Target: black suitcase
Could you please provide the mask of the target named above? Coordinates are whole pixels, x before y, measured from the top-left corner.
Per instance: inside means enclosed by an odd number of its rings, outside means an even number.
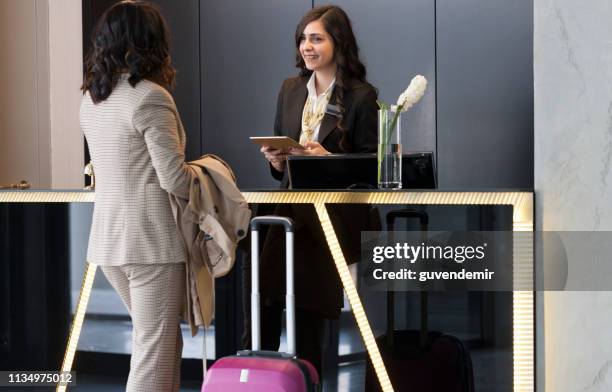
[[[394,291],[387,292],[387,332],[376,340],[395,392],[474,392],[474,383],[471,357],[461,341],[455,337],[436,332],[428,332],[427,292],[420,292],[420,329],[399,331],[394,329],[395,308],[394,303]],[[418,218],[420,222],[420,228],[422,232],[426,232],[428,227],[428,217],[425,212],[410,209],[390,211],[386,217],[387,228],[392,232],[396,218]],[[366,369],[366,392],[372,392],[381,391],[372,363],[368,358]]]

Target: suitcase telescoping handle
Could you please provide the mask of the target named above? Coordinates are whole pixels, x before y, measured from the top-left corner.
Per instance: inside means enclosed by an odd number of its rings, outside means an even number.
[[[286,303],[287,353],[293,356],[296,355],[295,308],[294,281],[294,242],[293,221],[289,218],[274,216],[262,216],[251,219],[251,253],[252,257],[251,268],[252,271],[251,282],[252,291],[251,296],[251,331],[252,351],[258,351],[261,349],[260,344],[260,304],[259,281],[259,227],[262,225],[280,225],[284,226],[286,234]]]
[[[407,208],[408,209],[394,210],[389,212],[386,216],[387,231],[394,231],[394,223],[397,218],[418,218],[420,223],[420,229],[422,236],[422,240],[427,238],[423,235],[428,231],[429,215],[424,211]],[[424,291],[420,291],[420,346],[425,348],[428,337],[428,293]],[[387,291],[387,323],[386,340],[388,347],[394,346],[394,338],[395,304],[393,291]]]

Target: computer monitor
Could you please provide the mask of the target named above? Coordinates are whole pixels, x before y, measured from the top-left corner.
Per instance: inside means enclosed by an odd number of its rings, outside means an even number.
[[[377,159],[376,154],[333,154],[322,156],[288,156],[288,173],[292,189],[377,189]],[[436,188],[435,172],[432,152],[420,152],[402,155],[402,188],[407,189],[432,189]]]

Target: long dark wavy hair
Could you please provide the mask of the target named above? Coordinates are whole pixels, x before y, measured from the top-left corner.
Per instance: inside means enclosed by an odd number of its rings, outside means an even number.
[[[142,80],[146,79],[159,84],[167,89],[173,89],[175,81],[175,70],[171,63],[170,52],[170,36],[168,27],[159,11],[148,3],[137,1],[122,1],[109,8],[102,16],[95,27],[92,37],[92,46],[86,58],[84,70],[84,81],[81,88],[85,94],[88,90],[94,103],[98,103],[105,100],[111,93],[116,85],[121,73],[129,73],[129,82],[133,87]]]
[[[299,49],[304,30],[309,23],[318,20],[322,23],[327,33],[331,36],[334,46],[334,55],[333,59],[337,68],[335,85],[336,103],[344,113],[344,98],[349,86],[349,80],[356,80],[366,83],[366,69],[359,57],[359,50],[349,17],[342,8],[332,5],[315,7],[305,15],[299,23],[295,33],[296,55],[296,65],[300,70],[300,76],[310,76],[313,71],[307,69]],[[346,136],[348,131],[342,124],[342,117],[339,117],[337,126],[343,133],[340,143],[340,147],[344,152],[350,148]]]

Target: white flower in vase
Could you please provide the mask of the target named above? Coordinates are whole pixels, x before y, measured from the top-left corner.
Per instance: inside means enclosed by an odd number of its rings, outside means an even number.
[[[421,75],[416,75],[411,81],[407,88],[398,98],[396,105],[390,105],[380,101],[377,102],[383,114],[379,119],[379,126],[378,161],[378,180],[380,185],[381,180],[382,166],[385,152],[390,143],[393,132],[397,124],[400,114],[407,111],[419,101],[424,95],[427,85],[427,81],[425,77]],[[386,111],[390,111],[392,118],[387,117]]]
[[[397,104],[397,108],[401,108],[400,110],[404,112],[411,108],[415,104],[422,98],[425,92],[427,85],[427,81],[425,77],[421,75],[416,75],[411,81],[409,85],[403,93],[398,97]]]

